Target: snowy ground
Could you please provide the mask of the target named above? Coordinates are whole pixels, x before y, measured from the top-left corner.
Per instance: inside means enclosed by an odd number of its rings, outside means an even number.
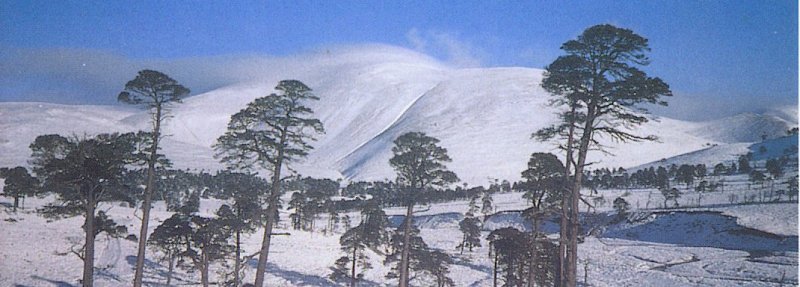
[[[590,286],[776,286],[797,284],[797,202],[771,202],[736,205],[728,204],[726,195],[707,195],[698,207],[691,204],[693,194],[686,194],[685,206],[679,209],[659,209],[660,196],[647,190],[601,190],[601,194],[609,198],[626,193],[628,201],[639,201],[640,208],[624,222],[601,227],[600,235],[589,237],[580,246],[579,282],[583,283],[585,274]],[[28,199],[24,210],[13,213],[7,207],[11,202],[3,197],[0,202],[0,227],[5,233],[0,239],[0,286],[75,286],[81,275],[81,261],[69,252],[70,247],[81,242],[81,217],[50,221],[36,215],[32,209],[51,199]],[[290,232],[290,236],[276,236],[273,242],[267,279],[270,286],[337,286],[327,278],[334,261],[340,256],[338,241],[341,231],[325,234],[320,230],[309,232],[291,230],[282,222],[277,232]],[[492,266],[488,253],[488,243],[473,251],[459,254],[455,248],[461,238],[458,223],[467,207],[467,201],[419,206],[416,221],[427,244],[454,255],[456,264],[451,268],[451,275],[457,286],[492,286]],[[97,244],[97,286],[120,286],[132,281],[136,242],[107,238],[101,234]],[[489,218],[484,226],[484,239],[491,229],[507,226],[527,228],[517,212],[527,206],[519,193],[495,194],[494,200],[497,213]],[[138,213],[133,209],[115,204],[105,204],[101,208],[119,223],[126,225],[131,233],[138,230]],[[383,278],[389,269],[378,254],[372,253],[370,257],[375,268],[366,273],[366,286],[393,286],[397,282]],[[148,262],[147,281],[150,286],[163,286],[166,267],[158,262]],[[262,233],[258,231],[245,238],[244,246],[247,254],[257,251]],[[197,285],[200,275],[181,272],[173,282],[179,285]],[[609,206],[602,206],[596,214],[586,214],[597,222],[608,222],[613,215]],[[152,228],[171,215],[158,204],[153,214]],[[203,200],[200,212],[209,215],[222,203],[215,200]],[[404,208],[388,208],[387,212],[396,223]],[[555,234],[558,225],[545,222],[544,230]],[[253,260],[247,273],[248,281],[252,279],[256,264]],[[428,286],[430,282],[416,280],[414,286]],[[649,193],[651,197],[650,209],[643,209]],[[753,192],[732,188],[725,193]],[[358,223],[359,215],[352,212],[353,223]],[[212,278],[220,278],[212,271]],[[215,270],[226,270],[218,265]]]

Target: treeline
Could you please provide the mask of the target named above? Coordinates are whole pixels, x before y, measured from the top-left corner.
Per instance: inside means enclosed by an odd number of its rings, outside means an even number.
[[[687,188],[701,183],[710,189],[719,187],[707,181],[703,183],[709,176],[717,177],[744,174],[757,178],[769,176],[775,178],[782,176],[784,170],[792,161],[786,156],[766,160],[765,165],[763,169],[755,167],[751,163],[753,155],[749,153],[738,157],[737,161],[729,164],[719,163],[710,168],[703,164],[687,164],[651,167],[637,170],[632,173],[621,167],[612,169],[604,168],[588,171],[584,175],[583,187],[590,189],[618,189],[641,188],[653,188],[664,189],[676,184],[684,184]],[[719,180],[716,184],[723,184]]]

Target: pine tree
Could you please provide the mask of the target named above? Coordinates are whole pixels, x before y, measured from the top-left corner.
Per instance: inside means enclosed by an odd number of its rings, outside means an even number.
[[[306,214],[305,207],[308,201],[304,192],[297,191],[291,194],[291,198],[288,204],[289,209],[294,211],[290,214],[291,224],[293,229],[296,230],[305,229],[304,219],[306,218],[305,215]]]
[[[340,238],[341,249],[346,255],[337,260],[334,272],[330,277],[334,280],[342,280],[349,279],[351,286],[356,286],[357,282],[363,278],[363,271],[371,269],[371,265],[368,260],[365,251],[367,247],[365,237],[365,230],[366,226],[362,221],[362,224],[346,231]],[[348,271],[347,265],[350,266]]]
[[[498,273],[502,270],[505,283],[501,286],[523,286],[524,279],[526,274],[522,273],[527,269],[524,265],[528,258],[527,254],[529,249],[526,246],[527,242],[524,233],[512,227],[507,227],[494,230],[486,237],[490,244],[490,255],[494,263],[494,286],[497,286]]]
[[[312,134],[324,133],[322,122],[312,117],[314,111],[305,105],[310,101],[320,99],[311,93],[311,89],[300,81],[294,80],[282,80],[275,89],[282,92],[255,99],[240,111],[232,116],[225,134],[218,138],[215,148],[221,161],[234,168],[247,169],[258,167],[269,170],[271,174],[270,189],[267,200],[266,222],[264,228],[264,234],[257,267],[255,282],[256,287],[263,286],[273,228],[276,223],[283,179],[280,173],[293,161],[305,157],[312,148],[308,143],[314,140]]]
[[[100,202],[111,201],[120,201],[133,202],[132,189],[122,184],[129,172],[126,167],[137,162],[140,158],[136,149],[136,143],[142,140],[134,134],[101,134],[91,138],[67,138],[57,135],[48,135],[38,136],[31,145],[33,171],[41,182],[43,191],[55,193],[58,201],[42,208],[39,212],[49,217],[70,217],[83,214],[85,220],[83,227],[85,234],[85,240],[81,258],[84,262],[82,286],[93,286],[94,242],[97,234],[96,217],[96,208]]]
[[[160,258],[164,261],[167,261],[168,267],[166,285],[170,287],[176,261],[184,250],[186,246],[190,244],[190,238],[192,231],[190,216],[183,213],[175,213],[155,228],[148,240],[148,244],[160,251],[164,255]]]
[[[453,172],[446,169],[444,163],[451,161],[446,149],[438,146],[439,140],[419,132],[409,132],[398,137],[394,142],[395,146],[392,148],[393,156],[390,160],[390,164],[397,172],[397,182],[402,188],[402,202],[407,208],[405,219],[401,227],[403,236],[401,247],[401,257],[398,268],[399,276],[399,286],[407,287],[409,279],[409,269],[412,243],[411,238],[413,223],[413,209],[416,202],[416,196],[430,188],[446,186],[459,180]]]
[[[437,287],[446,287],[455,286],[454,280],[448,276],[450,272],[450,265],[453,264],[453,259],[447,254],[437,250],[432,250],[420,261],[419,268],[430,274],[435,280]]]
[[[533,229],[531,233],[532,242],[531,246],[529,267],[532,268],[540,264],[536,260],[543,247],[539,239],[539,229],[541,222],[548,213],[555,211],[558,207],[558,202],[562,199],[564,176],[564,166],[561,162],[555,155],[548,153],[533,153],[528,163],[528,168],[522,172],[522,177],[525,181],[519,185],[526,192],[522,197],[529,200],[532,206],[526,213],[527,217],[531,219]],[[528,282],[534,281],[535,272],[530,270]]]
[[[372,199],[365,203],[361,213],[362,220],[359,225],[347,230],[340,238],[341,249],[346,255],[336,260],[333,274],[331,274],[331,279],[338,280],[350,279],[350,286],[355,286],[358,280],[362,280],[364,271],[372,267],[367,260],[365,251],[369,248],[377,252],[389,243],[390,235],[387,230],[389,223],[388,219],[384,211],[380,207],[376,200]],[[345,217],[348,221],[350,217]]]
[[[631,133],[629,128],[648,122],[647,111],[637,104],[648,103],[667,105],[660,97],[672,95],[668,85],[658,78],[651,78],[637,67],[649,64],[647,53],[649,49],[647,40],[631,31],[606,24],[588,28],[574,40],[567,41],[561,48],[567,53],[548,65],[541,87],[555,96],[554,105],[564,106],[560,124],[538,131],[535,135],[541,140],[548,140],[557,137],[563,141],[560,147],[566,154],[566,173],[571,183],[571,196],[565,198],[562,208],[562,218],[566,218],[562,225],[569,225],[568,229],[561,229],[560,255],[562,263],[559,286],[576,286],[577,279],[578,206],[583,177],[589,150],[604,148],[595,140],[601,135],[618,141],[633,141],[656,140],[655,136],[640,136]]]
[[[763,203],[763,196],[764,198],[763,191],[764,183],[766,180],[766,175],[761,171],[760,170],[752,169],[750,172],[749,177],[749,181],[753,184],[759,184],[762,186],[759,190],[760,198]]]
[[[216,218],[210,218],[194,215],[190,219],[192,231],[188,247],[183,253],[184,257],[191,259],[195,268],[199,270],[201,275],[201,282],[204,287],[209,287],[209,269],[211,264],[215,261],[225,259],[231,252],[233,247],[227,242],[231,235],[231,231],[229,227],[225,225],[223,221]]]
[[[173,79],[161,72],[150,70],[143,70],[138,72],[137,77],[126,83],[124,90],[118,96],[118,101],[129,104],[142,106],[150,111],[152,130],[149,134],[151,138],[149,144],[149,155],[147,159],[147,178],[142,207],[142,219],[134,278],[134,287],[142,286],[142,280],[145,255],[145,245],[147,241],[147,235],[152,196],[156,178],[156,165],[159,160],[158,156],[159,144],[162,137],[161,128],[162,124],[167,117],[170,106],[174,103],[180,103],[182,99],[188,96],[190,91]]]
[[[677,201],[681,194],[677,188],[665,188],[660,190],[662,194],[664,197],[664,208],[667,208],[667,202],[671,200],[674,201],[674,206],[678,206],[679,205]]]
[[[630,204],[623,198],[622,197],[618,197],[613,201],[613,205],[614,209],[617,213],[618,217],[622,217],[625,216],[630,208]],[[666,202],[665,200],[665,204],[666,206]]]
[[[463,235],[462,242],[455,247],[463,254],[464,248],[468,248],[471,253],[474,247],[481,247],[480,239],[481,231],[480,220],[475,216],[474,212],[477,211],[477,205],[474,197],[470,202],[469,209],[465,214],[465,216],[459,224],[459,228]]]
[[[390,242],[391,234],[388,229],[389,227],[389,221],[387,215],[381,207],[378,201],[373,199],[366,202],[363,207],[361,213],[363,229],[361,229],[363,233],[362,238],[366,247],[377,251]]]
[[[657,170],[656,172],[655,179],[655,187],[663,189],[668,188],[670,187],[669,180],[669,174],[666,168],[660,166]]]
[[[6,168],[0,168],[0,177],[5,179],[4,183],[3,194],[5,196],[12,197],[14,201],[13,204],[13,212],[16,212],[19,205],[20,199],[23,199],[27,196],[31,196],[37,193],[40,183],[35,177],[31,176],[26,168],[18,166],[10,169]]]
[[[715,165],[713,169],[713,175],[718,176],[719,176],[723,175],[727,173],[727,169],[723,163],[719,163]]]
[[[488,218],[492,213],[494,208],[493,207],[493,199],[492,194],[496,191],[495,186],[496,185],[490,185],[490,188],[484,190],[483,197],[482,195],[481,202],[482,200],[481,213],[482,213],[484,217],[484,221],[488,219]]]
[[[391,239],[391,251],[387,256],[384,263],[389,264],[396,262],[401,262],[403,254],[407,254],[409,278],[411,278],[410,272],[415,272],[426,273],[435,279],[438,286],[452,286],[452,280],[447,276],[452,259],[446,254],[439,251],[433,250],[429,247],[419,235],[419,229],[415,226],[411,225],[409,229],[405,229],[409,220],[406,218],[401,226],[397,228]],[[391,279],[394,278],[402,278],[402,264],[396,264],[391,271],[386,277]]]
[[[695,171],[695,167],[692,166],[687,164],[682,164],[678,169],[675,180],[679,182],[683,182],[686,186],[687,190],[694,182],[694,179],[696,174]]]
[[[261,222],[262,209],[260,204],[259,195],[263,193],[263,189],[265,185],[261,183],[261,180],[254,175],[248,175],[245,177],[250,178],[250,184],[239,181],[229,182],[233,188],[240,190],[233,194],[233,205],[222,205],[217,212],[217,216],[220,223],[233,233],[234,241],[234,267],[232,271],[234,284],[238,286],[242,284],[241,279],[242,275],[241,273],[244,267],[242,254],[242,234],[253,233]]]
[[[789,200],[791,200],[796,197],[797,197],[798,193],[798,176],[793,176],[795,177],[791,177],[784,182],[787,186],[787,195],[789,198]]]
[[[749,153],[745,155],[740,155],[738,159],[738,169],[739,173],[749,173],[752,169],[750,165],[750,155]]]
[[[782,161],[778,159],[767,159],[765,166],[766,171],[770,174],[769,181],[770,179],[770,195],[774,192],[775,181],[784,174]]]

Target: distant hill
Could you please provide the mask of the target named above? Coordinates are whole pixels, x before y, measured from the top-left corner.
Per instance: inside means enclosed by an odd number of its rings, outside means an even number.
[[[453,69],[417,52],[394,47],[374,45],[338,53],[322,53],[274,60],[266,63],[263,79],[225,87],[192,97],[174,108],[165,128],[167,136],[163,152],[174,161],[176,168],[217,169],[223,167],[214,159],[211,145],[225,130],[229,117],[255,98],[271,93],[280,79],[298,79],[311,87],[322,100],[312,105],[316,116],[323,121],[326,131],[314,144],[315,148],[306,161],[295,164],[294,169],[306,175],[357,180],[377,180],[395,177],[388,163],[393,140],[406,131],[422,131],[440,139],[454,161],[448,165],[463,180],[472,184],[485,184],[491,178],[517,180],[532,152],[553,152],[555,144],[537,142],[529,138],[532,132],[554,123],[556,109],[547,105],[550,96],[539,87],[543,70],[524,68],[495,68]],[[736,143],[759,141],[762,133],[772,137],[797,124],[772,115],[743,114],[732,118],[706,122],[691,122],[664,118],[645,124],[635,132],[642,134],[655,134],[661,139],[657,142],[621,144],[602,139],[616,156],[599,153],[590,155],[595,167],[630,167],[706,148],[711,144],[732,147],[738,151]],[[77,134],[146,129],[148,117],[145,111],[119,106],[73,106],[39,103],[0,103],[0,166],[25,165],[31,152],[26,148],[37,135],[49,133]]]

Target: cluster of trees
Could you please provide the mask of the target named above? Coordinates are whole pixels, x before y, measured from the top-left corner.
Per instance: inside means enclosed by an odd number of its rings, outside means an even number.
[[[763,169],[751,165],[752,153],[740,155],[737,161],[729,164],[719,163],[710,168],[703,164],[687,164],[653,167],[638,170],[630,176],[624,168],[610,170],[606,168],[600,169],[585,173],[584,187],[592,189],[603,188],[614,188],[618,189],[633,188],[657,188],[664,198],[663,208],[668,208],[668,203],[672,202],[674,206],[678,206],[678,200],[683,193],[678,187],[682,184],[684,190],[690,190],[698,193],[697,204],[700,204],[705,192],[725,191],[725,180],[720,177],[728,175],[747,174],[751,185],[760,185],[759,194],[744,200],[755,200],[755,196],[759,197],[761,201],[770,200],[779,200],[785,195],[791,199],[797,195],[797,188],[792,185],[791,178],[781,182],[777,180],[784,175],[784,169],[789,163],[788,157],[784,156],[777,158],[766,159]],[[738,195],[731,194],[730,199],[732,204],[738,199]],[[787,185],[786,189],[776,189],[776,183]],[[594,204],[602,204],[603,197],[596,197]],[[766,183],[771,187],[766,191]]]
[[[118,101],[143,107],[150,112],[152,129],[146,132],[101,134],[91,137],[44,135],[37,137],[31,145],[33,176],[23,167],[0,169],[0,176],[6,179],[5,194],[15,198],[15,209],[23,197],[38,194],[56,194],[57,201],[38,210],[45,216],[62,217],[83,215],[85,239],[82,249],[74,251],[84,262],[82,286],[93,286],[95,236],[102,232],[117,236],[122,233],[120,229],[108,229],[114,223],[96,208],[103,202],[120,201],[132,204],[141,203],[142,215],[133,286],[141,286],[147,243],[161,250],[171,263],[170,270],[177,258],[190,259],[194,267],[201,271],[203,284],[208,285],[208,267],[211,262],[227,256],[230,250],[236,254],[234,273],[236,284],[241,266],[240,234],[255,231],[257,224],[264,224],[265,230],[255,285],[262,286],[272,228],[277,220],[278,198],[284,190],[285,180],[280,174],[289,163],[306,155],[314,134],[323,132],[322,122],[309,116],[314,112],[303,104],[318,99],[307,86],[296,80],[281,81],[276,88],[280,93],[258,98],[232,117],[226,133],[219,138],[215,146],[220,160],[234,170],[243,172],[224,171],[214,174],[170,170],[167,158],[159,152],[159,143],[163,136],[161,126],[168,117],[171,106],[189,95],[189,90],[165,74],[150,70],[143,70],[127,84],[118,97]],[[154,241],[148,239],[149,214],[156,190],[169,191],[161,193],[169,208],[179,212],[156,229]],[[230,200],[233,204],[222,206],[213,219],[195,215],[201,197],[213,196]],[[271,173],[273,179],[268,182],[257,177],[249,171],[260,167]],[[227,244],[233,236],[236,244]]]
[[[422,192],[430,192],[458,181],[457,176],[446,168],[445,163],[451,161],[446,149],[439,146],[439,140],[420,132],[409,132],[400,136],[394,141],[393,156],[388,163],[397,171],[394,194],[407,209],[402,223],[392,232],[388,232],[388,220],[382,209],[381,197],[374,197],[362,204],[362,218],[360,224],[347,230],[340,239],[344,255],[336,261],[331,278],[335,280],[350,280],[350,286],[355,286],[358,281],[363,279],[363,271],[371,267],[366,254],[367,249],[385,256],[384,264],[393,265],[390,273],[385,277],[398,279],[400,286],[408,286],[411,279],[427,277],[438,286],[454,286],[453,280],[448,277],[449,267],[453,260],[446,253],[429,247],[419,235],[419,229],[413,224],[414,206],[427,202],[428,198],[419,196]],[[351,194],[358,194],[356,189],[367,190],[362,184],[357,187],[350,186],[344,190]]]
[[[339,183],[329,179],[317,179],[306,177],[296,180],[290,181],[286,184],[289,190],[295,190],[288,204],[289,209],[294,212],[290,215],[291,219],[292,228],[296,230],[314,230],[314,225],[318,216],[323,213],[327,213],[330,215],[328,224],[325,229],[331,231],[335,230],[339,222],[339,218],[337,210],[331,197],[335,196],[339,194]]]
[[[527,199],[531,206],[522,212],[523,217],[530,221],[532,228],[526,232],[510,227],[503,228],[492,231],[486,239],[489,243],[489,255],[493,262],[493,286],[499,286],[498,280],[503,279],[503,286],[551,286],[557,282],[556,272],[558,264],[557,245],[540,231],[540,225],[544,220],[561,212],[560,202],[564,199],[565,193],[563,186],[566,179],[564,165],[555,155],[548,153],[533,153],[529,159],[527,168],[521,173],[522,181],[514,183],[514,189],[524,192],[523,198]],[[473,248],[481,246],[480,236],[481,222],[475,215],[478,211],[478,195],[470,200],[469,208],[459,226],[463,235],[462,240],[457,247],[463,254],[465,247],[471,252]]]
[[[368,199],[378,199],[384,207],[404,206],[402,199],[402,194],[394,191],[403,187],[395,181],[384,180],[371,182],[359,181],[351,182],[346,186],[341,189],[341,194],[344,198],[338,200],[332,203],[337,211],[356,210],[361,209],[361,205]],[[508,180],[499,180],[495,179],[486,186],[478,186],[470,187],[466,183],[460,186],[446,186],[435,189],[424,190],[417,192],[416,197],[421,200],[428,203],[433,203],[450,202],[460,200],[469,200],[477,195],[482,197],[482,201],[491,201],[491,196],[485,196],[489,194],[505,193],[519,190]],[[490,203],[481,203],[487,205]]]
[[[226,171],[216,174],[219,189],[215,191],[220,199],[227,199],[228,204],[223,204],[215,213],[216,217],[204,217],[196,214],[197,209],[192,202],[187,203],[155,229],[147,243],[162,253],[161,259],[168,264],[167,286],[170,284],[176,261],[179,266],[192,270],[198,270],[201,276],[201,283],[205,286],[209,285],[209,268],[213,262],[220,262],[230,271],[224,275],[225,283],[234,286],[241,286],[244,273],[244,261],[252,256],[243,255],[241,240],[243,235],[254,232],[265,219],[262,208],[266,188],[265,181],[253,174]],[[228,259],[233,259],[233,267],[228,266]]]
[[[557,245],[548,240],[542,240],[544,234],[524,232],[512,227],[507,227],[493,230],[487,237],[490,247],[490,257],[493,263],[493,286],[553,286],[556,279],[555,267],[557,266]],[[503,279],[503,284],[499,285],[498,279]]]
[[[746,156],[742,156],[739,161],[738,168],[736,163],[731,163],[731,166],[727,166],[723,163],[719,163],[709,170],[707,166],[703,164],[699,164],[693,165],[687,164],[652,167],[638,170],[630,175],[624,168],[611,170],[604,168],[588,172],[583,176],[587,179],[583,182],[584,187],[595,189],[599,188],[614,189],[639,188],[667,188],[671,186],[671,183],[684,183],[687,187],[697,182],[702,182],[707,176],[718,176],[748,173],[752,170],[749,161]]]

